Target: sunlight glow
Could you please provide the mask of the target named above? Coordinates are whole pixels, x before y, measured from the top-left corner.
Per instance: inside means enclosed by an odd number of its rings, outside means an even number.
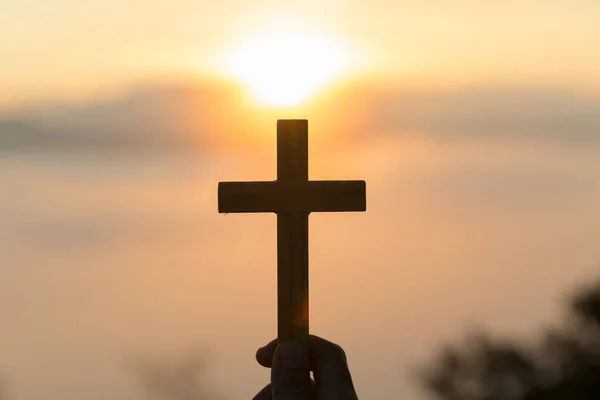
[[[250,40],[233,51],[227,62],[227,68],[234,77],[242,82],[250,91],[256,102],[265,106],[283,107],[296,105],[303,101],[327,84],[331,84],[336,80],[341,78],[348,60],[347,55],[342,45],[325,37],[295,33],[284,33],[278,32],[259,36]]]

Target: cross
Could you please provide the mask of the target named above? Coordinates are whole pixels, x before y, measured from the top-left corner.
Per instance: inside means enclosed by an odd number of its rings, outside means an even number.
[[[308,306],[308,217],[311,212],[327,212],[366,211],[366,181],[308,181],[308,120],[277,120],[277,180],[265,182],[220,182],[218,188],[218,209],[220,213],[263,213],[268,212],[277,214],[277,294],[278,342],[295,341],[306,347],[309,333]]]

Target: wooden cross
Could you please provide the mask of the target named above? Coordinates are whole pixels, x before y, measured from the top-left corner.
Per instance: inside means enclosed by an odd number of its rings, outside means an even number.
[[[277,273],[278,337],[279,341],[295,341],[307,346],[309,331],[308,308],[308,216],[312,212],[366,211],[366,181],[308,181],[308,120],[277,120],[277,180],[266,182],[220,182],[218,189],[218,209],[220,213],[247,213],[268,212],[277,213]]]

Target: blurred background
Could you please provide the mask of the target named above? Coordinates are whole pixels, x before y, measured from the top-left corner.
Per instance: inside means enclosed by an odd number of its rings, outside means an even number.
[[[472,392],[452,395],[452,385],[433,376],[426,385],[419,366],[441,364],[458,371],[459,355],[444,352],[444,344],[464,340],[485,350],[493,347],[487,338],[464,339],[474,330],[515,343],[537,343],[551,325],[563,329],[575,327],[563,309],[575,291],[600,277],[600,3],[590,0],[428,1],[209,1],[24,0],[0,3],[0,399],[248,399],[267,383],[268,373],[254,361],[255,350],[276,336],[276,228],[274,215],[221,215],[217,213],[217,181],[275,179],[275,130],[277,118],[309,118],[310,179],[366,179],[368,213],[317,214],[310,217],[311,331],[345,347],[359,397],[383,399],[519,399],[523,391],[510,390],[501,397],[473,397]],[[532,363],[514,355],[517,367]]]

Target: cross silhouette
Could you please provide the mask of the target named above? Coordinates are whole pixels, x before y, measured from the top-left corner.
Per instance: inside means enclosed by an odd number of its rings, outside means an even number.
[[[366,181],[308,181],[308,120],[277,120],[277,180],[265,182],[220,182],[218,189],[218,209],[220,213],[247,213],[268,212],[277,213],[277,273],[278,337],[279,341],[295,341],[307,346],[309,331],[308,306],[308,216],[312,212],[366,211]]]

